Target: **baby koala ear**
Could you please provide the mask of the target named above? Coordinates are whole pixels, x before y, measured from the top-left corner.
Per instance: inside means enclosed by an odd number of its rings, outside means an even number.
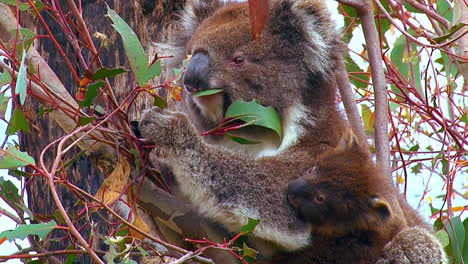
[[[390,218],[392,214],[390,206],[387,201],[379,197],[375,197],[370,199],[370,201],[373,214],[382,220],[386,220]]]
[[[362,146],[357,137],[354,133],[351,128],[348,128],[344,133],[342,136],[339,144],[338,147],[344,150],[349,151],[362,153],[366,153]]]

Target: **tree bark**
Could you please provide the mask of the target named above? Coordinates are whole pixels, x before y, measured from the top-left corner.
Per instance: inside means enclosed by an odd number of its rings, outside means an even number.
[[[104,66],[108,68],[123,67],[130,69],[124,53],[122,44],[116,31],[112,28],[110,19],[105,16],[107,4],[119,14],[131,27],[139,37],[145,48],[150,42],[160,39],[168,22],[176,18],[177,13],[183,6],[186,0],[156,0],[124,1],[120,0],[110,1],[99,0],[95,1],[81,1],[83,16],[90,33],[101,32],[110,39],[108,47],[100,52],[100,58]],[[34,157],[38,157],[45,146],[54,140],[64,135],[64,131],[47,114],[42,117],[36,115],[39,108],[39,103],[29,96],[23,109],[25,113],[30,113],[31,121],[37,128],[30,133],[20,133],[20,142],[22,149]],[[104,179],[104,175],[99,169],[92,165],[92,158],[82,154],[81,157],[68,168],[67,175],[69,181],[91,194],[96,193]],[[47,62],[72,96],[77,92],[78,84],[71,74],[63,58],[51,40],[47,38],[43,38],[36,42],[36,49]],[[37,217],[50,215],[54,214],[56,208],[50,191],[47,187],[46,180],[40,177],[34,177],[27,183],[28,201],[29,207]],[[79,63],[72,45],[56,21],[46,12],[42,13],[53,34],[82,79],[86,71]],[[111,83],[118,102],[120,102],[133,86],[131,72],[116,77]],[[39,19],[22,12],[21,25],[35,31],[37,35],[48,35]],[[63,186],[59,186],[60,198],[66,209],[72,208],[77,201],[76,195]],[[140,110],[146,108],[150,101],[141,96],[136,101],[130,112],[130,119],[138,119]],[[64,14],[68,13],[70,8],[66,0],[55,1],[55,6],[60,6]],[[79,154],[81,150],[75,147],[63,160],[68,160]],[[45,164],[51,164],[54,158],[54,154],[50,152],[45,158]],[[81,50],[84,59],[88,62],[92,60],[90,52]],[[64,242],[59,240],[49,248],[63,248]],[[100,39],[92,38],[96,47],[100,47]],[[54,232],[56,237],[63,236],[62,232]],[[87,264],[90,260],[86,257],[81,262]],[[74,33],[80,39],[79,33],[75,29]],[[94,221],[100,221],[97,217]]]

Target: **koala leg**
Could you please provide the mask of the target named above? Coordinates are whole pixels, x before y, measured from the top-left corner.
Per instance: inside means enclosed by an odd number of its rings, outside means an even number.
[[[447,263],[445,252],[438,240],[428,231],[420,227],[408,227],[399,233],[385,246],[381,257],[375,264],[443,264]]]

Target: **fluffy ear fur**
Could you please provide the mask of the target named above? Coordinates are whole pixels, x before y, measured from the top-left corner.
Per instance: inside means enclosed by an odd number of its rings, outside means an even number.
[[[391,208],[387,201],[385,199],[376,197],[371,199],[371,204],[373,211],[372,211],[380,220],[379,222],[385,221],[391,217],[392,215]]]
[[[293,50],[299,45],[301,50],[304,50],[304,54],[308,68],[312,72],[330,76],[331,73],[327,71],[332,63],[339,59],[337,56],[342,49],[338,34],[330,34],[330,32],[335,32],[334,24],[330,18],[325,1],[317,0],[301,0],[297,1],[283,0],[281,1],[272,1],[268,28],[271,34],[275,35],[286,41],[282,44],[290,45]]]
[[[174,68],[179,68],[186,57],[186,53],[185,49],[187,44],[194,33],[203,20],[212,14],[213,12],[224,4],[222,0],[195,0],[191,1],[189,0],[184,10],[180,15],[180,19],[168,27],[168,32],[166,32],[166,39],[161,43],[156,43],[158,53],[165,56],[173,56],[172,58],[163,60],[163,63],[167,70],[165,72],[171,73]]]

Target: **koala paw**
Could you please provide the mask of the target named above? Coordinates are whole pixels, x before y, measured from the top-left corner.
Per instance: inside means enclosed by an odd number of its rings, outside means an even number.
[[[446,264],[447,261],[444,249],[436,237],[435,237],[423,228],[417,227],[407,227],[399,233],[385,246],[381,257],[375,264],[390,264],[394,263],[403,264]]]
[[[187,131],[190,131],[190,125],[185,115],[184,114],[167,110],[162,110],[156,107],[154,107],[144,113],[139,125],[139,129],[143,138],[150,140],[158,145],[171,146],[178,144],[180,142],[176,142],[183,140],[183,135],[187,135]]]

